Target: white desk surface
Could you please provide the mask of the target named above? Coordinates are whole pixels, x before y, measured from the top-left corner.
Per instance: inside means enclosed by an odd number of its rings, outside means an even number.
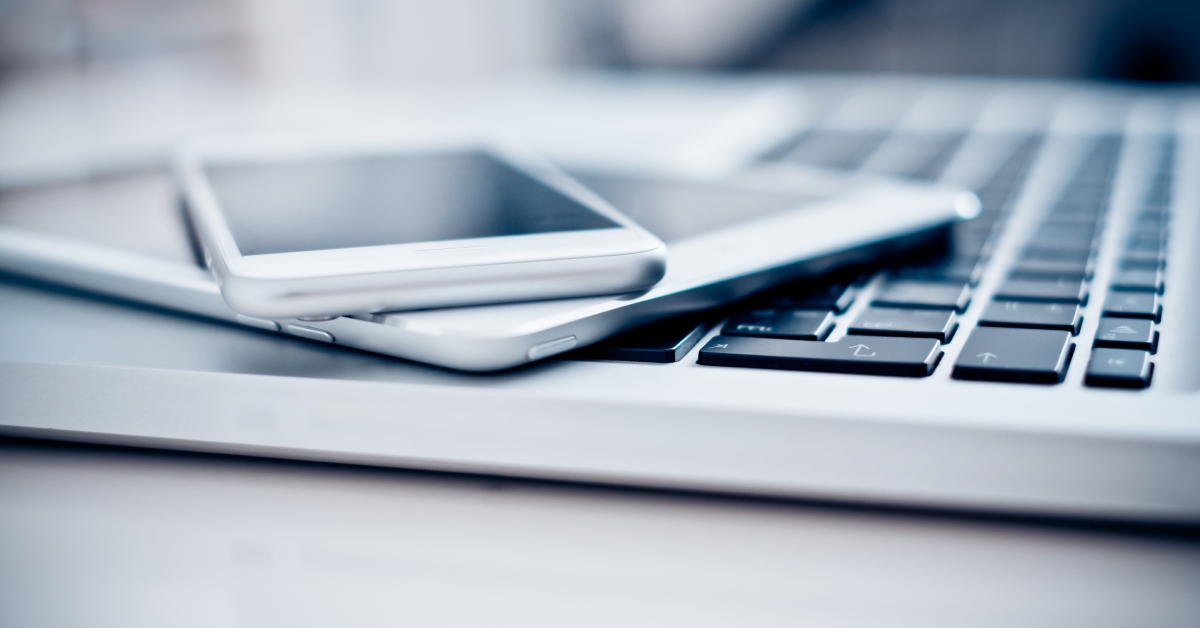
[[[931,626],[1200,626],[1200,539],[1125,530],[1105,530],[760,501],[305,463],[0,440],[0,626],[31,626],[457,626],[724,625]]]

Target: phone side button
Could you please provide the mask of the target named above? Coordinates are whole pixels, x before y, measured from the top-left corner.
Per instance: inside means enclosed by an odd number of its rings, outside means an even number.
[[[317,341],[330,343],[334,342],[334,338],[332,334],[322,330],[306,326],[288,324],[285,329],[289,334],[308,339]]]
[[[269,320],[246,316],[241,314],[236,314],[236,321],[241,324],[251,327],[268,331],[276,332],[280,331],[280,326],[276,322]]]
[[[528,360],[537,360],[543,358],[569,350],[575,347],[577,343],[577,337],[573,335],[549,341],[532,346],[527,353]]]

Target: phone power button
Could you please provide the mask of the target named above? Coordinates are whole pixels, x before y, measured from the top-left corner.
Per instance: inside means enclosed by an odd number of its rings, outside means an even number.
[[[572,335],[532,346],[527,353],[528,360],[535,360],[543,358],[569,350],[575,347],[577,343],[577,337]]]

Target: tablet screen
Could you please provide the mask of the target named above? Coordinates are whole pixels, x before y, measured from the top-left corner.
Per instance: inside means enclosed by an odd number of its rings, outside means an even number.
[[[820,197],[794,193],[787,194],[717,183],[708,183],[683,179],[656,178],[652,177],[572,172],[574,176],[599,195],[667,244],[782,212],[795,209]]]

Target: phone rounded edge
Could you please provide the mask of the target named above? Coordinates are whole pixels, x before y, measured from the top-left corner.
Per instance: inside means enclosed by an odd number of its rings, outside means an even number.
[[[405,283],[405,272],[388,273],[394,279],[390,286],[379,280],[354,291],[305,290],[306,281],[294,284],[245,276],[225,268],[217,275],[223,297],[233,310],[246,315],[273,319],[486,305],[642,292],[658,284],[667,273],[668,257],[666,245],[659,242],[653,248],[631,253],[518,263],[452,267],[422,272],[423,280]],[[588,290],[580,290],[580,284],[590,285]]]

